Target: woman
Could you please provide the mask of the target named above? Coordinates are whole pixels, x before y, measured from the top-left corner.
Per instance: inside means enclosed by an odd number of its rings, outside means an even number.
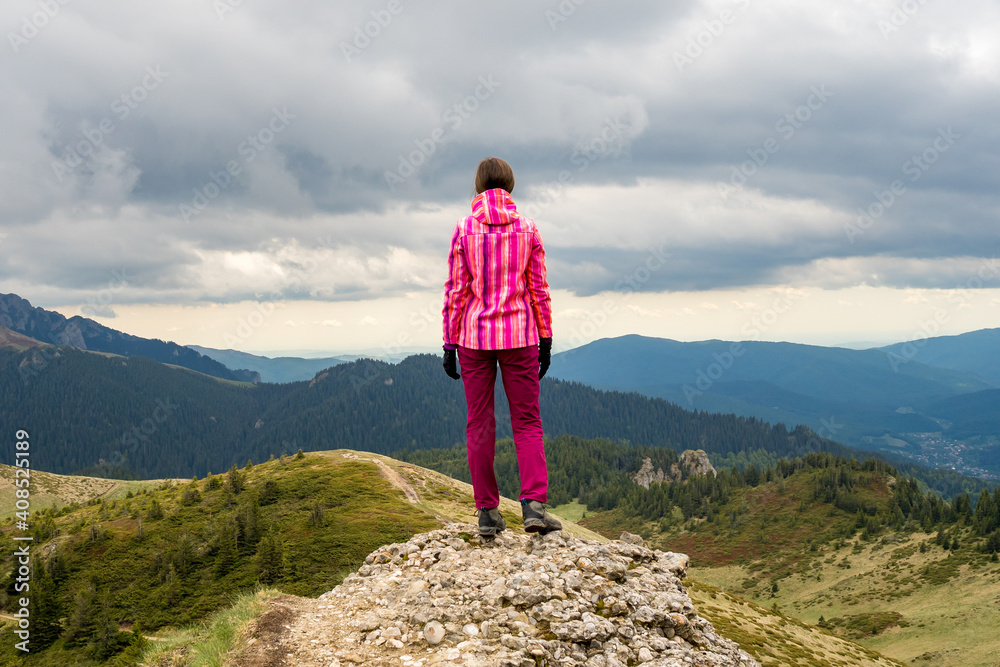
[[[479,520],[479,534],[490,539],[507,526],[498,509],[500,499],[494,469],[495,432],[494,389],[498,362],[508,400],[521,481],[520,497],[525,531],[543,533],[561,529],[561,524],[545,510],[548,482],[539,405],[539,382],[549,367],[552,340],[550,300],[541,238],[533,221],[520,216],[511,197],[515,180],[509,163],[491,156],[480,163],[475,178],[476,195],[472,202],[472,215],[458,221],[452,238],[444,307],[444,369],[454,379],[463,378],[468,409],[467,452]],[[463,374],[456,368],[456,356]]]

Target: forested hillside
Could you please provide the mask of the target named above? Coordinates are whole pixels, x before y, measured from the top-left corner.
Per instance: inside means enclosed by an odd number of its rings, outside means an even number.
[[[27,428],[38,441],[36,466],[53,472],[100,471],[102,465],[119,464],[140,477],[175,477],[224,470],[234,463],[265,459],[272,454],[346,447],[385,454],[400,449],[448,447],[465,439],[465,402],[461,383],[451,380],[441,371],[439,358],[429,355],[416,355],[396,364],[364,359],[330,368],[311,381],[279,385],[240,385],[165,366],[144,358],[127,359],[60,348],[41,372],[26,379],[19,374],[33,352],[0,351],[0,396],[4,404],[0,425],[8,429]],[[783,425],[772,426],[756,419],[686,411],[665,401],[628,393],[598,391],[584,385],[545,379],[542,384],[542,413],[546,433],[612,438],[651,447],[700,448],[718,454],[760,448],[783,456],[821,449],[842,452],[848,450],[803,428],[789,433]],[[509,418],[502,390],[498,385],[498,437],[510,436]]]
[[[925,530],[959,521],[967,523],[975,517],[977,534],[1000,551],[1000,486],[991,493],[985,489],[971,499],[968,493],[958,492],[950,505],[936,493],[923,491],[917,480],[882,460],[872,457],[860,459],[822,452],[775,459],[774,465],[719,468],[717,475],[690,475],[682,468],[684,483],[639,485],[632,479],[648,457],[654,469],[668,470],[679,459],[675,450],[629,446],[602,439],[587,439],[566,435],[548,439],[545,444],[550,476],[549,502],[556,506],[578,501],[590,512],[617,512],[615,520],[640,531],[643,522],[654,522],[658,531],[668,531],[700,519],[727,527],[743,524],[734,513],[726,514],[733,501],[745,491],[775,482],[783,494],[785,479],[809,485],[809,502],[827,503],[852,520],[826,537],[813,533],[814,540],[848,537],[861,530],[872,536],[885,527],[900,529],[909,522]],[[470,480],[464,447],[457,446],[447,450],[400,451],[393,456],[465,481]],[[511,438],[498,442],[495,465],[500,494],[516,498],[520,492],[516,454]]]
[[[33,451],[33,465],[45,471],[106,476],[152,478],[201,476],[240,464],[290,452],[348,448],[385,454],[404,449],[448,448],[465,440],[465,405],[462,384],[445,376],[435,355],[415,355],[396,364],[364,359],[327,369],[311,381],[277,385],[232,383],[141,358],[124,358],[59,347],[36,374],[24,378],[20,371],[35,360],[38,349],[23,351],[0,350],[0,429],[27,429],[38,444]],[[771,425],[753,418],[688,411],[665,401],[631,393],[596,390],[585,385],[546,378],[541,385],[541,407],[545,434],[614,439],[624,445],[702,450],[721,457],[764,451],[771,456],[798,456],[818,450],[847,456],[854,451],[799,426],[790,431],[782,424]],[[904,467],[947,497],[961,490],[976,492],[986,484],[948,471],[928,471],[908,465]],[[506,401],[498,382],[497,437],[511,436]],[[0,462],[11,463],[12,452],[0,449]]]
[[[174,477],[224,470],[237,461],[247,461],[243,445],[262,411],[282,389],[279,385],[241,385],[179,368],[173,368],[144,357],[128,358],[94,353],[63,346],[49,348],[45,355],[36,348],[22,353],[0,349],[0,424],[8,432],[25,428],[32,436],[32,466],[51,472],[151,478]],[[13,452],[8,448],[0,451],[0,462],[13,464]]]
[[[912,341],[893,344],[879,349],[896,356],[902,364],[911,361],[934,366],[973,373],[996,385],[1000,385],[1000,357],[995,353],[1000,346],[1000,328],[991,328],[968,332],[957,335],[922,338]]]

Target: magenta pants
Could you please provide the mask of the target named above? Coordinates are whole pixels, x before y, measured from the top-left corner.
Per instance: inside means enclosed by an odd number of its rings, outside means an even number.
[[[458,346],[458,356],[468,409],[467,432],[467,450],[476,506],[481,509],[498,507],[500,498],[494,470],[495,440],[494,396],[497,365],[499,361],[503,385],[509,403],[512,429],[518,462],[521,484],[521,492],[519,498],[546,502],[548,482],[539,404],[539,363],[537,346],[500,350],[479,350]]]

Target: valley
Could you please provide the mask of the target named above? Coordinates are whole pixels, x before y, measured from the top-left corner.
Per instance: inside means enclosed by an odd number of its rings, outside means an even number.
[[[1000,437],[994,436],[981,437],[977,436],[968,440],[953,439],[946,437],[940,432],[930,433],[904,433],[893,436],[886,435],[880,438],[869,437],[865,439],[871,449],[885,452],[895,457],[901,457],[925,467],[933,469],[949,469],[967,475],[988,480],[1000,480],[1000,474],[995,465]],[[983,465],[984,460],[989,462],[988,466]]]

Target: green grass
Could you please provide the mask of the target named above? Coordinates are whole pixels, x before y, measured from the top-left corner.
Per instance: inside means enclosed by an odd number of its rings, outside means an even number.
[[[759,576],[760,566],[755,562],[714,567],[709,563],[695,562],[689,575],[764,605],[777,604],[786,614],[811,624],[822,623],[832,632],[901,661],[915,664],[953,667],[996,664],[994,656],[1000,654],[1000,640],[994,630],[1000,625],[1000,612],[995,603],[1000,584],[1000,567],[970,547],[951,552],[933,545],[933,534],[915,533],[911,535],[884,535],[893,541],[874,540],[866,543],[856,539],[840,549],[836,544],[823,544],[817,552],[800,552],[799,568],[777,581],[779,591],[772,593],[772,579]],[[918,545],[929,542],[932,546],[921,552]]]
[[[229,572],[216,572],[219,553],[216,536],[246,499],[259,498],[266,482],[278,484],[274,501],[260,506],[260,518],[280,535],[286,567],[283,577],[271,585],[274,590],[300,596],[315,596],[331,589],[359,567],[368,554],[381,545],[408,540],[413,534],[437,528],[443,520],[475,523],[471,486],[419,467],[374,454],[335,449],[260,463],[240,471],[245,477],[245,490],[227,500],[225,488],[207,489],[207,480],[123,482],[82,506],[67,507],[53,514],[59,536],[34,543],[35,553],[58,552],[66,573],[58,583],[67,616],[76,595],[93,581],[99,592],[107,592],[118,619],[126,627],[138,621],[144,635],[170,639],[168,643],[154,641],[145,649],[158,651],[156,660],[205,654],[203,665],[212,663],[244,625],[244,611],[225,613],[234,603],[244,609],[259,586],[255,546],[240,548]],[[45,667],[70,664],[85,667],[98,664],[86,655],[86,646],[69,646],[61,639],[52,647],[31,657],[31,666]],[[0,524],[0,605],[5,601],[4,589],[13,564],[12,523]],[[511,530],[522,529],[519,503],[503,497],[500,506]],[[0,619],[0,664],[18,664],[19,657],[1,649],[14,646]],[[55,475],[52,482],[67,485],[82,484],[85,493],[96,490],[87,479]],[[605,539],[567,520],[563,527],[573,535],[600,540]],[[183,571],[169,569],[177,560],[184,538],[191,544]],[[413,488],[418,501],[412,503],[396,485]],[[322,525],[310,520],[317,502],[322,506]],[[183,503],[185,489],[198,489],[198,499]],[[150,518],[154,502],[163,510],[163,518]]]
[[[144,667],[154,667],[160,665],[183,665],[187,667],[222,667],[227,657],[238,645],[251,621],[260,617],[266,606],[266,601],[282,594],[278,589],[263,588],[256,591],[240,593],[232,605],[215,613],[202,623],[160,635],[157,641],[149,642],[138,664]]]
[[[552,513],[572,521],[581,521],[586,513],[587,507],[574,500],[572,502],[555,507],[550,510]]]
[[[791,665],[798,667],[898,667],[900,663],[844,638],[838,637],[821,628],[810,625],[782,613],[740,598],[699,580],[688,578],[684,583],[700,615],[709,620],[721,635],[736,642],[760,662],[763,667],[784,667]]]

